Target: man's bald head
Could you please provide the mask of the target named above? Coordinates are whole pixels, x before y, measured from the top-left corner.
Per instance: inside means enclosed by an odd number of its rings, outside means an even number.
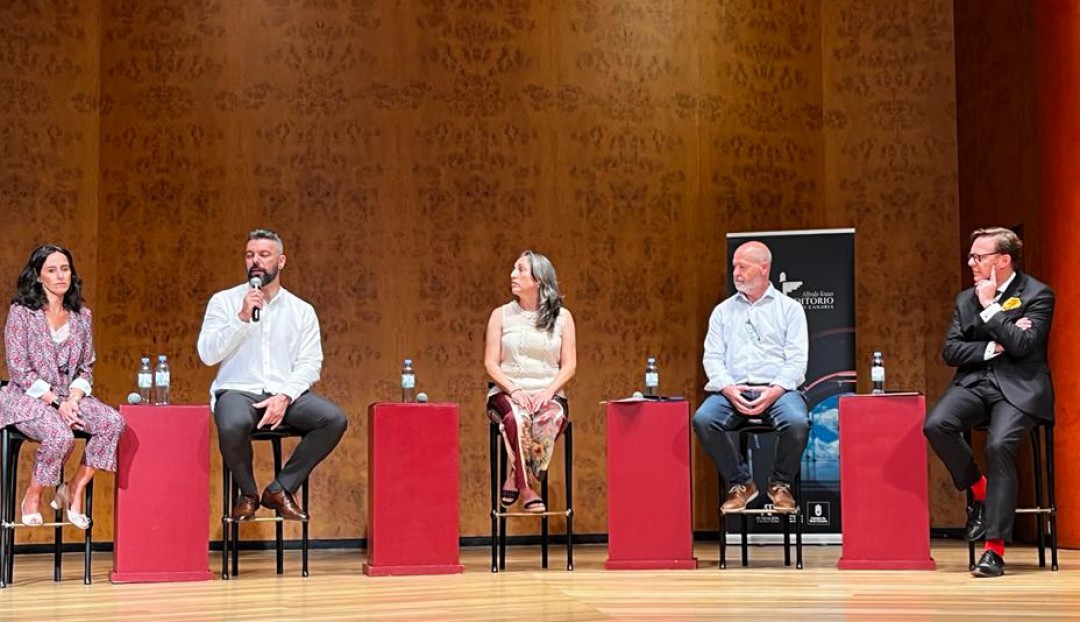
[[[734,253],[732,271],[736,289],[752,300],[756,300],[762,296],[768,288],[772,257],[771,252],[765,244],[757,241],[749,241],[739,246]]]

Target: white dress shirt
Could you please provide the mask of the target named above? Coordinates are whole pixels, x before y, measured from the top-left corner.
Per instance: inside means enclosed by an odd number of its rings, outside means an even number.
[[[246,283],[215,294],[209,302],[198,340],[198,350],[201,360],[208,366],[221,364],[211,388],[211,406],[216,392],[223,389],[241,390],[254,393],[285,394],[294,401],[319,379],[323,357],[319,322],[313,307],[283,288],[260,310],[260,322],[242,322],[238,315],[250,286]]]
[[[805,312],[799,303],[776,290],[770,283],[762,297],[754,303],[740,291],[722,302],[712,312],[704,345],[703,365],[708,379],[705,391],[718,392],[727,386],[741,384],[775,385],[792,391],[804,382],[808,359],[808,330]]]
[[[992,317],[1002,310],[999,301],[1004,292],[1016,276],[1015,270],[1006,280],[997,287],[995,297],[992,303],[979,313],[984,322],[988,322]],[[989,341],[984,351],[984,360],[989,360],[1001,354],[1000,352],[996,352],[997,341]]]

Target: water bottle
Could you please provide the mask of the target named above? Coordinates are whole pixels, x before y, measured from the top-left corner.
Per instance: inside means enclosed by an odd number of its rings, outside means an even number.
[[[154,371],[154,403],[160,405],[169,404],[170,383],[171,384],[170,372],[165,355],[158,355],[158,363]]]
[[[150,366],[150,356],[141,356],[140,363],[137,373],[137,389],[141,404],[150,404],[153,384],[153,372]]]
[[[871,370],[872,394],[881,394],[885,393],[884,385],[885,381],[885,368],[881,351],[874,351],[873,356]]]
[[[414,392],[416,384],[415,374],[411,359],[405,359],[403,365],[401,373],[402,402],[408,403],[414,401]]]
[[[658,388],[659,382],[659,375],[655,357],[648,357],[646,362],[645,379],[645,387],[644,396],[649,397],[657,397],[659,394]]]

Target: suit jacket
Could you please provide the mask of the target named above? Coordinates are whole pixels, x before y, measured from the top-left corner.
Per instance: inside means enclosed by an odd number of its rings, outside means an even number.
[[[1056,297],[1049,286],[1018,270],[1015,277],[998,300],[1004,308],[1013,297],[1019,301],[1019,306],[998,312],[985,323],[980,314],[983,310],[973,287],[962,291],[956,299],[952,322],[945,340],[943,356],[947,364],[957,368],[952,384],[967,387],[982,379],[988,368],[993,370],[1004,398],[1019,410],[1041,419],[1054,420],[1054,393],[1047,358],[1047,348]],[[990,340],[1004,346],[1004,352],[989,360],[984,359],[985,351]],[[1024,330],[1016,326],[1016,321],[1023,317],[1030,318],[1032,327]]]
[[[68,395],[70,385],[78,377],[93,385],[92,373],[95,357],[92,336],[92,316],[89,308],[84,306],[79,313],[69,313],[70,335],[60,346],[53,343],[50,329],[43,310],[32,310],[24,306],[12,304],[10,308],[4,332],[4,343],[10,382],[0,390],[0,426],[28,420],[38,415],[34,409],[41,401],[26,396],[25,392],[38,378],[48,383],[54,392],[62,396]]]

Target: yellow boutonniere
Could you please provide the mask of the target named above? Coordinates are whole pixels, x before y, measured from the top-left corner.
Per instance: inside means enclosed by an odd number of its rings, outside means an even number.
[[[1021,307],[1021,300],[1016,297],[1011,297],[1002,304],[1002,310],[1007,311]]]

